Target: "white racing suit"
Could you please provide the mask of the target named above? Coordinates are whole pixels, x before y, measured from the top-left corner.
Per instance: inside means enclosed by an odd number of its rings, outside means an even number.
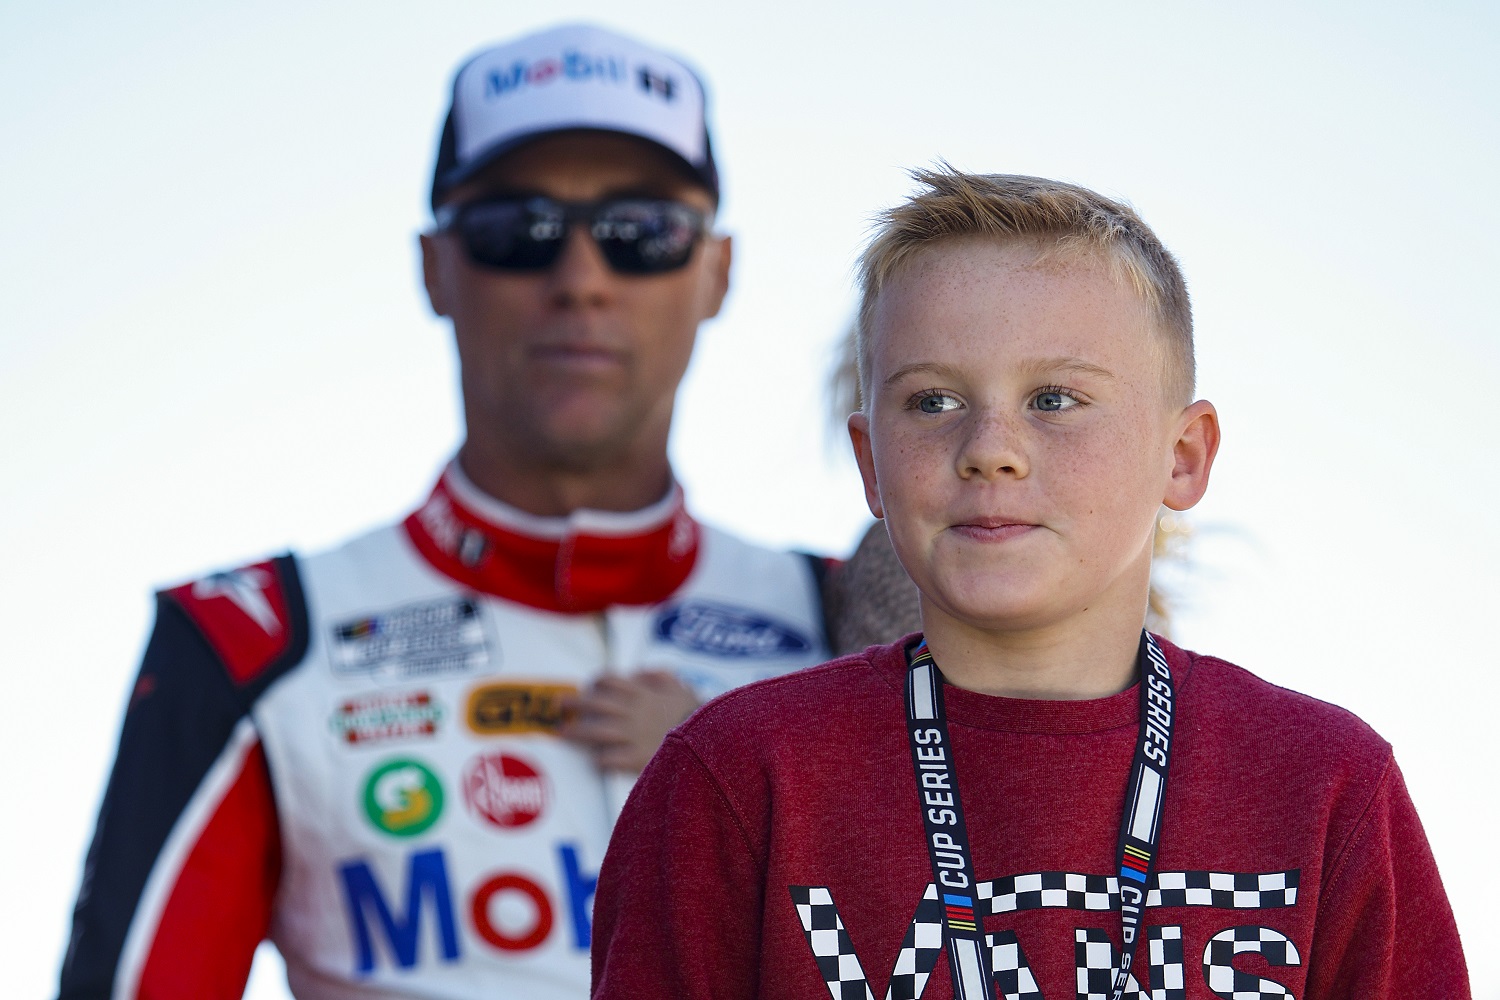
[[[284,956],[297,997],[585,998],[593,898],[598,867],[629,781],[600,774],[587,755],[555,735],[564,718],[558,699],[606,673],[660,666],[674,670],[701,698],[826,659],[815,559],[756,547],[691,519],[677,489],[655,506],[629,515],[582,511],[567,519],[537,518],[498,504],[467,482],[454,464],[413,516],[309,559],[284,556],[161,592],[157,622],[135,687],[85,872],[62,976],[61,997],[238,998],[258,942],[269,935]]]

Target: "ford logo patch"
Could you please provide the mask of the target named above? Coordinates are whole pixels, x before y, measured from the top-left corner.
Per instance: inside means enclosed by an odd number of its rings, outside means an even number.
[[[690,602],[668,609],[656,620],[657,639],[694,651],[722,657],[763,657],[806,652],[812,648],[809,639],[793,628],[743,609],[709,602]]]

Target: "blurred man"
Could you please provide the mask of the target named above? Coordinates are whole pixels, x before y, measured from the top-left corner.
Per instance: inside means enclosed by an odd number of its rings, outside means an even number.
[[[286,555],[163,591],[87,862],[62,978],[62,997],[238,997],[258,942],[269,935],[281,951],[297,996],[584,997],[596,872],[625,791],[663,735],[705,697],[826,658],[813,562],[755,547],[691,518],[666,457],[674,397],[701,322],[717,314],[728,287],[732,243],[712,228],[719,191],[700,80],[677,59],[600,29],[571,25],[483,51],[458,71],[432,183],[433,227],[420,237],[426,288],[435,312],[451,320],[460,361],[467,437],[427,501],[406,520],[309,559]]]

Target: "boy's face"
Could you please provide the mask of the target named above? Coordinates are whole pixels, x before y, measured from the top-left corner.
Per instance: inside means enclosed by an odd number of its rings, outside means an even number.
[[[924,620],[930,632],[934,613],[989,631],[1024,631],[1077,622],[1080,615],[1143,615],[1149,579],[1150,545],[1158,506],[1190,507],[1204,491],[1218,435],[1211,405],[1200,402],[1184,410],[1167,402],[1158,345],[1144,303],[1112,278],[1105,263],[1088,258],[1035,265],[1036,248],[975,238],[941,244],[914,261],[881,291],[871,323],[869,412],[850,417],[850,429],[872,513],[885,518],[899,559],[922,591]]]

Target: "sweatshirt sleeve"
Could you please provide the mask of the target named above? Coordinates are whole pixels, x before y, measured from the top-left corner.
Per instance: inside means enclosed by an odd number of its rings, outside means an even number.
[[[599,878],[592,945],[593,995],[597,1000],[629,1000],[645,996],[726,1000],[757,995],[757,961],[764,904],[763,859],[758,859],[742,821],[703,762],[679,736],[671,735],[640,777],[617,824]]]
[[[1472,996],[1456,925],[1431,850],[1397,765],[1390,759],[1373,798],[1338,857],[1334,860],[1318,905],[1308,983],[1308,997],[1341,1000],[1465,1000]]]
[[[241,997],[256,948],[267,932],[280,873],[280,834],[269,767],[249,710],[259,695],[302,656],[306,646],[306,616],[294,561],[289,555],[159,594],[155,625],[125,713],[116,756],[87,856],[60,978],[60,1000],[192,998],[213,999]]]

